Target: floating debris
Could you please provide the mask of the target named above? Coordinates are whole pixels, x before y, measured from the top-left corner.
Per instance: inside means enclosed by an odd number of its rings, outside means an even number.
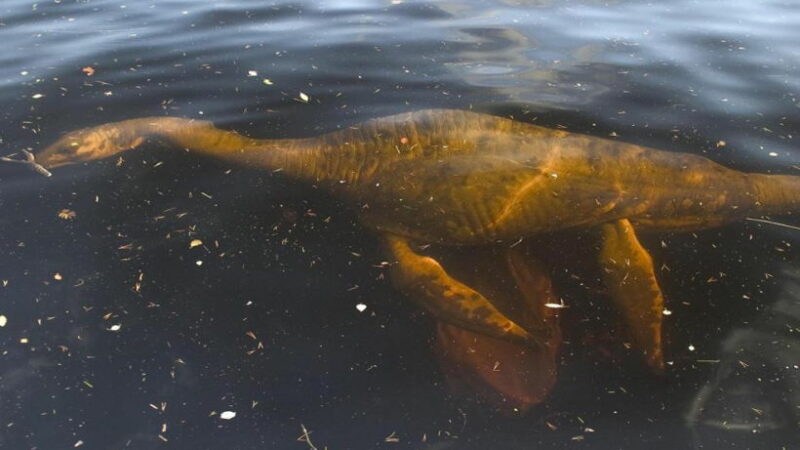
[[[60,219],[67,220],[73,220],[77,215],[78,214],[74,211],[66,208],[59,211],[58,216]]]
[[[189,245],[189,248],[192,248],[203,245],[203,241],[199,239],[195,239],[191,241]]]
[[[226,420],[230,420],[236,417],[236,412],[232,411],[225,411],[220,414],[220,419]]]
[[[8,322],[8,320],[6,316],[4,315],[0,315],[0,327],[5,327]]]
[[[299,92],[299,100],[305,103],[308,103],[310,99],[308,95],[302,92]]]
[[[269,79],[266,78],[262,80],[262,81],[264,85],[273,85],[274,83]]]
[[[359,303],[356,305],[356,309],[360,312],[364,312],[367,308],[367,305],[363,303]]]
[[[317,447],[312,443],[309,430],[306,428],[304,424],[301,424],[302,433],[300,437],[297,438],[297,441],[306,443],[311,450],[317,450]]]
[[[109,331],[113,331],[115,332],[120,330],[121,328],[121,324],[115,324],[108,328]]]
[[[23,160],[18,160],[6,157],[0,157],[0,161],[8,162],[13,163],[26,164],[33,170],[42,175],[47,177],[51,177],[52,173],[50,172],[39,163],[35,162],[35,158],[34,154],[27,150],[21,150],[26,158]]]
[[[787,228],[787,229],[800,230],[800,227],[795,226],[769,220],[757,218],[748,217],[744,220],[755,222],[763,223],[776,226]]]
[[[562,298],[559,303],[555,303],[551,302],[545,303],[545,307],[553,309],[561,309],[569,307],[565,304],[564,303]]]
[[[254,77],[258,76],[258,72],[255,70],[249,70],[247,74],[248,74],[249,77]]]
[[[82,72],[88,76],[93,76],[95,73],[96,72],[94,68],[90,66],[88,66],[83,68],[82,67]]]

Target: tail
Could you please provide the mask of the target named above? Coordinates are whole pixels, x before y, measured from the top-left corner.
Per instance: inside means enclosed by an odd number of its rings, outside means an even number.
[[[792,215],[800,212],[800,176],[782,175],[750,174],[757,200],[755,210],[755,214],[768,216],[773,215]]]

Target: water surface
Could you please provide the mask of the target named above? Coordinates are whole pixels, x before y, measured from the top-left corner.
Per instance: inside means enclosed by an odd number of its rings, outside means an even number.
[[[0,444],[5,448],[309,448],[297,440],[305,426],[317,448],[628,448],[641,446],[722,448],[729,442],[797,446],[797,357],[796,233],[749,223],[701,233],[642,237],[658,262],[669,309],[666,375],[655,377],[608,335],[615,321],[601,294],[573,279],[592,270],[577,262],[552,274],[569,309],[559,383],[547,402],[524,414],[451,393],[430,350],[431,320],[383,279],[378,242],[357,224],[354,212],[312,187],[298,185],[277,175],[226,166],[154,145],[115,166],[114,161],[60,169],[52,179],[0,165],[0,311],[9,321],[0,331]],[[314,2],[61,0],[42,2],[5,0],[0,7],[0,88],[2,153],[46,145],[65,131],[133,117],[171,115],[212,120],[217,126],[260,137],[309,136],[389,114],[426,108],[466,108],[674,151],[697,153],[742,170],[797,174],[800,9],[791,1],[465,1],[461,2],[373,1]],[[566,252],[585,253],[592,240],[580,236],[559,242]],[[745,372],[728,385],[724,369],[729,363]],[[72,221],[57,217],[62,209],[76,211]],[[233,421],[218,419],[222,411],[236,411]],[[722,428],[715,419],[744,426]],[[205,245],[188,248],[194,238]]]

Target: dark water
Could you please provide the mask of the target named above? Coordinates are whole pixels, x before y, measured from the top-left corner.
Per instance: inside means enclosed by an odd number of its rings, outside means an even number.
[[[305,426],[316,448],[730,448],[797,448],[799,391],[798,233],[747,222],[701,233],[642,237],[656,260],[669,306],[666,375],[655,378],[617,342],[597,338],[614,325],[602,294],[571,282],[572,265],[551,274],[570,309],[558,384],[547,402],[523,414],[450,393],[431,350],[432,321],[381,277],[384,255],[350,210],[324,194],[280,177],[188,157],[170,149],[150,146],[118,167],[111,162],[63,168],[50,180],[8,165],[0,168],[0,311],[9,321],[0,331],[0,448],[160,448],[305,449],[311,445],[296,441]],[[800,9],[792,1],[598,1],[334,2],[49,0],[44,2],[4,0],[0,6],[0,88],[2,153],[45,145],[67,130],[139,116],[168,115],[212,119],[218,126],[261,137],[310,136],[379,116],[431,107],[468,108],[670,150],[702,154],[737,169],[797,174]],[[592,244],[577,238],[560,243],[575,253]],[[57,218],[63,208],[77,212],[73,221]],[[236,411],[234,420],[220,420],[222,411]],[[205,245],[189,249],[191,239],[201,239]]]

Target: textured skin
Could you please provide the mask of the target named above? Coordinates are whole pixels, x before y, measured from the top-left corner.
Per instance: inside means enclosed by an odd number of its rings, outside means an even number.
[[[372,120],[343,130],[308,139],[284,140],[253,139],[215,128],[208,122],[163,117],[134,119],[70,133],[37,155],[40,163],[48,167],[104,158],[140,144],[146,139],[161,139],[177,146],[238,163],[282,171],[291,176],[323,185],[347,198],[370,206],[364,222],[381,230],[419,240],[449,245],[489,243],[574,227],[591,227],[627,217],[638,230],[681,231],[712,227],[753,215],[790,213],[800,204],[800,183],[796,177],[741,173],[699,156],[657,150],[595,137],[549,129],[484,114],[451,110],[426,110]]]

